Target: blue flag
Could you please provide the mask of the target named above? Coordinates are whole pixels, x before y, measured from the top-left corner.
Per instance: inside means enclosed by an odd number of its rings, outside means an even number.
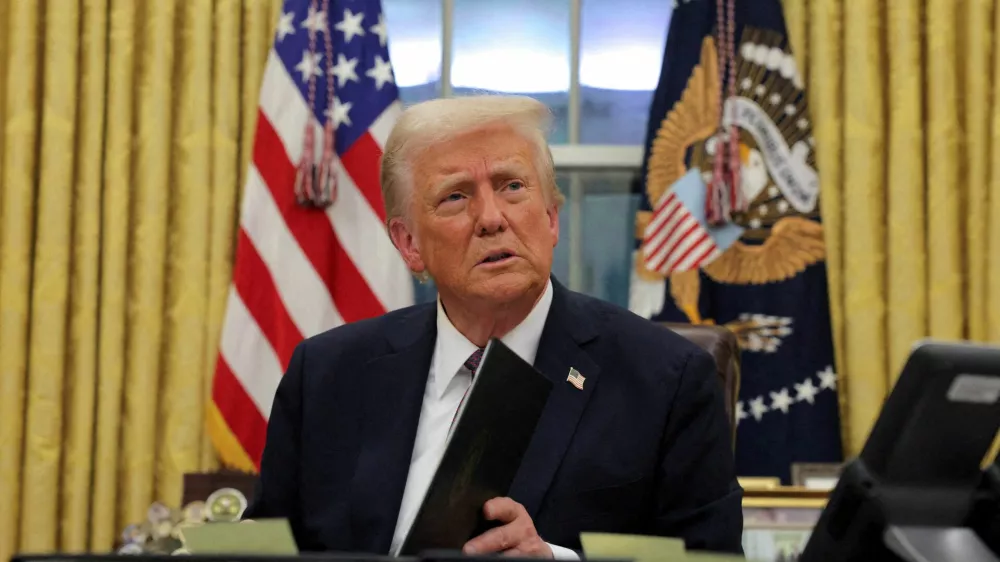
[[[742,350],[742,375],[737,412],[737,469],[740,476],[777,476],[788,484],[793,462],[838,462],[842,459],[836,371],[829,314],[824,242],[812,124],[803,83],[789,44],[780,0],[735,1],[735,13],[717,13],[715,0],[679,0],[672,16],[659,84],[651,107],[643,168],[636,187],[643,195],[637,218],[637,248],[629,308],[656,321],[711,323],[728,326],[738,337]],[[718,153],[738,164],[738,178],[728,183],[725,224],[706,227],[702,197],[686,197],[694,185],[707,193],[720,175],[714,164]],[[687,229],[677,218],[676,200],[693,201],[685,207],[698,223]]]

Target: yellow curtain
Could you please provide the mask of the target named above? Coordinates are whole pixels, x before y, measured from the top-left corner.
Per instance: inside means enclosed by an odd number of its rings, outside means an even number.
[[[204,415],[229,280],[240,189],[250,153],[260,81],[280,0],[1,0],[0,9],[0,371],[0,561],[17,552],[109,550],[125,524],[140,521],[154,499],[176,506],[181,498],[182,473],[214,468],[215,456],[205,433]]]
[[[857,455],[911,348],[922,337],[1000,343],[1000,40],[1000,6],[993,0],[783,0],[789,31],[797,59],[806,74],[816,139],[828,257],[831,308],[839,369],[846,453]]]

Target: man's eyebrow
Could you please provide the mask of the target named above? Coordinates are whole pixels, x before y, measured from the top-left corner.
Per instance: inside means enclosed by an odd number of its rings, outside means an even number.
[[[470,174],[463,172],[459,172],[445,176],[435,183],[433,192],[438,193],[450,190],[466,182],[470,181]]]
[[[497,162],[490,168],[489,173],[491,177],[502,176],[513,176],[524,175],[528,170],[528,166],[519,160],[515,159]]]

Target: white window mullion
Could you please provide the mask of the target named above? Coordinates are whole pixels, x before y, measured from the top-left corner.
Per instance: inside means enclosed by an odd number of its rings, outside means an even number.
[[[582,178],[578,172],[570,172],[569,204],[569,274],[568,285],[571,290],[584,291],[583,229],[583,206],[584,190]],[[580,76],[581,12],[581,0],[570,0],[570,75],[568,117],[568,141],[571,146],[579,145],[580,141],[581,97]]]
[[[562,171],[598,169],[612,169],[631,170],[638,169],[642,164],[644,149],[641,145],[563,145],[551,145],[550,147],[556,169]]]
[[[447,98],[452,96],[452,68],[454,36],[453,22],[454,18],[454,0],[442,0],[441,8],[442,18],[442,38],[441,69],[440,77],[441,89],[441,98]]]

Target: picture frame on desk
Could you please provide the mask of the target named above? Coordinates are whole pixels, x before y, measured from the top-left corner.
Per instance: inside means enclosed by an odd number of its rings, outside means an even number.
[[[792,485],[809,489],[820,489],[833,490],[836,486],[838,480],[842,469],[842,464],[838,463],[793,463],[791,469]]]
[[[744,519],[743,546],[747,560],[774,562],[788,562],[796,560],[808,541],[812,531],[828,501],[829,489],[811,489],[801,486],[782,486],[778,478],[741,478],[740,482],[744,489],[743,509]]]

